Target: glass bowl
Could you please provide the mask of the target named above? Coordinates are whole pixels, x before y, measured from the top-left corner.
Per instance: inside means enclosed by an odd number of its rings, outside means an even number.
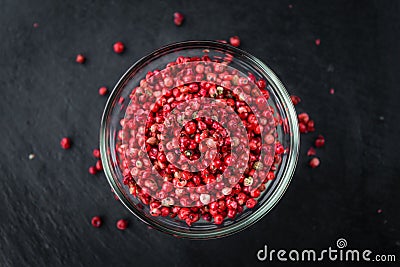
[[[232,234],[244,229],[257,222],[273,208],[281,198],[289,184],[294,173],[297,161],[300,140],[296,113],[289,96],[282,83],[268,66],[253,56],[239,49],[219,42],[207,41],[186,41],[165,46],[144,57],[135,63],[119,80],[109,98],[104,111],[101,124],[100,141],[101,157],[106,177],[113,190],[123,205],[142,221],[151,227],[174,236],[195,239],[205,239],[221,237]],[[226,218],[220,225],[201,219],[190,225],[179,219],[168,216],[154,216],[150,214],[150,207],[143,204],[135,194],[137,190],[131,190],[124,182],[124,177],[127,173],[121,163],[121,146],[125,147],[129,146],[129,141],[125,140],[121,125],[124,125],[125,117],[130,112],[129,108],[133,101],[132,94],[138,94],[138,88],[152,82],[150,73],[154,70],[164,70],[169,62],[178,62],[180,57],[197,57],[196,62],[203,62],[205,53],[209,59],[203,64],[223,64],[222,68],[233,70],[240,77],[246,76],[250,82],[255,84],[261,80],[266,81],[266,90],[269,97],[265,105],[266,110],[274,110],[274,122],[279,121],[274,130],[275,139],[272,157],[276,159],[275,148],[276,142],[280,143],[284,149],[283,153],[278,156],[278,164],[273,167],[266,170],[274,173],[274,178],[264,182],[263,190],[257,200],[257,204],[252,208],[245,208],[233,218]],[[247,101],[246,97],[239,91],[235,91],[239,100]],[[213,80],[218,86],[218,79],[203,74],[205,80]],[[191,64],[181,59],[179,64]],[[212,200],[221,197],[220,192],[215,196]],[[164,79],[162,85],[167,86],[168,82]],[[230,84],[238,84],[237,78]],[[228,90],[224,87],[216,87],[220,90]],[[141,178],[139,176],[135,181],[139,184]],[[154,170],[154,165],[146,168]],[[184,84],[190,81],[186,79]],[[247,82],[240,79],[242,83]],[[130,131],[135,135],[138,133]],[[136,137],[130,135],[131,139]]]

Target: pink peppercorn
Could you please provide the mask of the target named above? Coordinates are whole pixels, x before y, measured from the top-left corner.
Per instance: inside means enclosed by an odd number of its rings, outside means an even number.
[[[315,42],[316,46],[319,46],[321,42],[320,39],[316,39]]]
[[[319,135],[315,141],[315,146],[318,148],[323,147],[325,144],[325,138],[321,135]]]
[[[254,208],[257,203],[257,201],[253,198],[249,198],[246,202],[246,207],[249,208]]]
[[[278,155],[282,154],[283,152],[284,154],[284,148],[280,143],[276,143],[275,146],[275,153]]]
[[[239,47],[240,45],[240,38],[237,36],[232,36],[234,37],[230,37],[229,41],[231,45],[235,47]]]
[[[120,230],[125,230],[128,226],[128,221],[123,219],[121,219],[117,221],[116,227]]]
[[[168,216],[170,213],[170,209],[167,207],[162,207],[161,210],[161,216],[164,217]]]
[[[69,149],[71,146],[71,142],[70,138],[66,137],[65,137],[61,139],[60,144],[63,149]]]
[[[102,221],[100,217],[98,216],[94,216],[91,221],[92,226],[98,228],[102,225]]]
[[[184,20],[184,16],[183,14],[179,12],[175,12],[174,15],[174,24],[177,26],[181,26]]]
[[[224,217],[220,214],[216,214],[214,217],[214,223],[217,225],[223,224],[222,223],[224,219]]]
[[[275,179],[275,175],[274,172],[270,171],[270,173],[269,171],[266,177],[267,180],[271,180]]]
[[[293,95],[290,96],[290,97],[293,104],[295,107],[298,103],[302,102],[301,101],[300,97]]]
[[[259,197],[261,193],[259,189],[255,189],[250,192],[250,196],[253,198],[255,198]]]
[[[86,59],[82,54],[78,54],[76,57],[76,62],[80,64],[83,64],[86,60]]]
[[[173,84],[173,79],[170,77],[166,77],[164,80],[164,85],[167,87],[171,87]]]
[[[331,88],[330,90],[330,94],[333,95],[335,92],[334,88]]]
[[[309,120],[307,123],[307,131],[312,132],[314,132],[315,131],[314,122],[313,120]]]
[[[266,88],[266,81],[262,79],[261,79],[256,82],[258,83],[256,83],[260,90],[262,90]]]
[[[95,166],[90,166],[88,170],[88,171],[91,175],[95,175],[97,172],[97,170]]]
[[[114,52],[119,54],[123,52],[125,49],[125,47],[123,43],[119,41],[117,42],[113,45],[113,48]]]
[[[103,86],[104,87],[100,87],[99,90],[99,95],[102,95],[103,96],[107,94],[108,90],[107,88]]]
[[[307,152],[307,156],[312,156],[316,155],[316,150],[312,147],[311,146]]]
[[[96,158],[100,158],[100,150],[98,149],[94,149],[93,152],[93,156]]]
[[[96,163],[95,167],[97,171],[102,171],[103,169],[102,161],[100,160],[99,159]]]
[[[303,123],[307,124],[309,120],[309,115],[306,113],[300,113],[299,115],[298,113],[298,118],[299,122],[303,122]]]
[[[302,122],[300,122],[299,125],[299,129],[300,133],[307,133],[307,126]]]
[[[320,164],[320,160],[317,158],[315,157],[311,159],[309,163],[309,166],[312,168],[317,168]]]

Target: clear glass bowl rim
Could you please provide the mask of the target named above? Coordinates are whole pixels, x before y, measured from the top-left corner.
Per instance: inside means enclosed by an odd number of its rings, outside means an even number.
[[[206,239],[222,237],[236,233],[249,227],[257,222],[267,214],[279,201],[282,197],[290,183],[295,171],[297,163],[300,143],[300,135],[298,127],[297,115],[291,100],[284,86],[275,73],[265,64],[257,58],[242,50],[229,45],[214,41],[184,41],[166,45],[156,50],[140,59],[133,64],[118,81],[108,99],[101,119],[100,136],[100,148],[102,161],[105,175],[111,187],[123,205],[140,220],[156,229],[169,234],[180,237],[194,239]],[[139,70],[146,62],[150,61],[155,57],[180,49],[187,49],[191,48],[198,49],[203,48],[223,50],[234,55],[239,55],[262,71],[266,76],[269,83],[273,83],[272,88],[278,97],[275,101],[280,101],[286,114],[290,135],[287,159],[288,164],[284,170],[282,177],[269,198],[264,204],[256,209],[246,218],[227,227],[205,232],[195,232],[197,231],[183,232],[166,227],[162,224],[154,221],[150,221],[142,214],[138,212],[130,206],[130,202],[120,190],[111,171],[112,166],[110,157],[108,155],[107,151],[112,151],[109,146],[109,142],[106,138],[109,127],[107,122],[113,108],[113,104],[120,91],[124,89],[124,84],[132,72]]]

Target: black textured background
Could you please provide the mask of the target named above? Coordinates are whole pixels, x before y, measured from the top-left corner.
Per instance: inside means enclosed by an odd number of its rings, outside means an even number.
[[[400,1],[310,1],[306,0],[256,1],[58,1],[0,0],[0,164],[0,266],[265,266],[273,264],[257,261],[256,252],[266,244],[271,248],[310,248],[321,249],[333,246],[339,237],[347,238],[349,248],[372,249],[375,253],[394,254],[400,259],[399,195],[400,183],[399,145],[400,49]],[[112,87],[127,68],[142,56],[165,44],[188,39],[226,39],[233,35],[240,35],[243,49],[263,60],[278,74],[290,93],[299,95],[303,100],[297,111],[307,111],[315,119],[317,132],[303,137],[300,160],[293,182],[277,207],[259,223],[242,233],[218,240],[204,241],[180,240],[147,228],[114,200],[104,175],[90,176],[86,169],[95,162],[91,155],[92,148],[98,147],[99,121],[106,99],[98,95],[97,90],[102,85]],[[322,161],[319,168],[312,170],[307,166],[306,151],[318,133],[324,133],[327,141],[326,147],[317,151]],[[172,14],[179,10],[187,16],[182,28],[173,25]],[[112,43],[122,40],[128,49],[122,56],[112,52]],[[90,217],[101,214],[105,221],[100,230],[90,226]],[[73,147],[65,152],[58,144],[63,135],[73,139]],[[130,228],[123,232],[116,229],[115,222],[121,218],[129,218]],[[85,65],[75,63],[76,53],[84,53],[88,59]],[[321,38],[321,45],[317,47],[313,41]],[[27,158],[30,153],[37,155],[32,161]],[[335,95],[328,94],[331,87],[335,88]]]

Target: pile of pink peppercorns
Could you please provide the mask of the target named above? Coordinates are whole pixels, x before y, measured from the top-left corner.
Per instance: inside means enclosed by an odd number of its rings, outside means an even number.
[[[233,219],[245,210],[255,208],[261,193],[266,190],[266,184],[275,178],[275,172],[282,159],[285,149],[277,139],[276,126],[283,124],[282,119],[266,101],[270,98],[265,79],[258,79],[252,74],[245,75],[232,68],[211,59],[206,52],[200,57],[186,57],[180,56],[167,64],[165,69],[150,71],[129,96],[130,100],[124,118],[120,122],[122,129],[117,133],[116,150],[119,156],[120,168],[124,177],[123,183],[129,188],[129,192],[149,208],[151,216],[177,218],[190,226],[201,219],[219,225],[226,219]],[[210,164],[202,169],[193,169],[195,163],[187,164],[188,170],[180,164],[186,159],[195,162],[203,156],[204,161],[210,160]],[[236,117],[246,129],[243,135],[228,134],[229,129],[238,129],[238,123]],[[145,125],[141,125],[140,121],[146,121],[142,111],[151,108]],[[200,103],[203,98],[219,100],[215,103]],[[234,172],[240,166],[244,167],[242,173]],[[151,169],[156,170],[159,176],[152,176]],[[216,149],[215,154],[208,151],[212,146]],[[191,101],[187,107],[180,104],[186,101]],[[182,121],[182,116],[189,118],[186,124]],[[247,149],[249,153],[247,159],[243,153]],[[147,153],[149,160],[139,155]],[[174,136],[179,137],[171,140],[165,136]],[[233,148],[239,153],[231,153]],[[145,94],[146,90],[153,93]],[[172,111],[176,108],[177,114]],[[226,106],[230,109],[221,108]]]
[[[316,148],[322,148],[325,144],[325,140],[322,135],[318,135],[313,146],[308,149],[307,156],[312,157],[309,162],[309,166],[312,168],[317,168],[320,164],[320,160],[316,157]],[[308,114],[303,112],[303,113],[298,114],[299,130],[301,134],[305,134],[309,132],[314,132],[315,128],[314,121],[310,118]],[[92,176],[103,170],[100,152],[100,149],[94,149],[92,155],[97,159],[94,165],[89,167],[88,171]],[[247,199],[246,206],[250,208],[254,207],[257,203],[255,199],[260,195],[261,191],[258,188],[250,193],[252,198]],[[176,26],[181,26],[185,19],[184,15],[179,12],[175,12],[173,16],[173,21]],[[119,41],[113,44],[113,51],[118,54],[125,52],[125,45]],[[60,144],[63,149],[67,149],[71,148],[71,138],[65,137],[61,139]],[[241,42],[239,36],[233,36],[229,38],[229,44],[235,47],[239,47]],[[116,224],[116,227],[121,230],[125,230],[128,226],[128,221],[124,219],[119,219]],[[102,225],[102,220],[100,216],[94,216],[91,220],[92,226],[98,228]],[[87,59],[83,54],[77,54],[75,61],[80,64],[84,64]],[[188,133],[195,132],[198,126],[189,123],[184,129]],[[221,214],[214,214],[214,224],[220,224],[225,219]],[[107,87],[103,86],[98,89],[99,95],[104,96],[108,94],[108,90]],[[300,97],[292,95],[291,100],[295,106],[301,101]],[[276,151],[277,155],[282,154],[284,150],[283,146],[277,143]],[[260,80],[256,83],[259,88],[265,88],[265,81]],[[266,179],[270,180],[274,179],[274,172],[269,172]],[[186,222],[191,225],[190,219],[197,222],[198,218],[190,218],[188,223],[188,218]],[[199,125],[207,125],[207,122],[198,121]],[[315,43],[318,47],[320,44],[320,39],[316,39]],[[164,154],[165,159],[158,157],[157,160],[161,160],[162,163],[167,159]],[[185,214],[177,213],[179,217],[186,218]],[[229,214],[226,216],[233,218],[237,212],[235,210],[235,214]],[[193,83],[195,84],[192,85],[200,88],[202,85]],[[223,43],[228,43],[226,40],[217,40]],[[330,94],[334,94],[334,89],[330,89]],[[238,205],[234,199],[233,202],[227,205],[233,204]],[[219,166],[224,164],[224,162],[220,162]],[[163,209],[161,209],[160,214],[162,216]],[[192,144],[188,141],[188,147]],[[229,161],[228,157],[223,161]],[[210,220],[210,218],[202,218],[206,220]],[[191,157],[196,155],[188,155]],[[172,211],[168,210],[168,214]]]

